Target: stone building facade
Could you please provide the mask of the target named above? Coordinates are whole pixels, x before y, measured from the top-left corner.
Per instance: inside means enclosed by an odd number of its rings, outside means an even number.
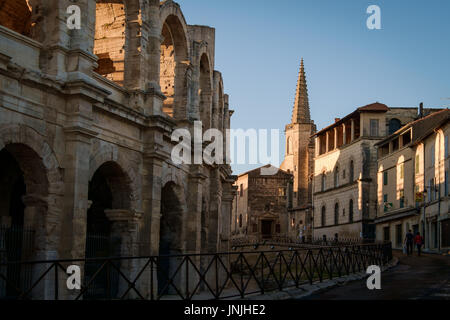
[[[448,109],[432,113],[404,126],[396,132],[377,144],[378,152],[378,208],[376,220],[376,227],[377,239],[391,241],[395,248],[402,248],[406,233],[410,230],[415,234],[420,231],[425,240],[424,249],[437,252],[446,252],[450,250],[449,181],[449,120],[450,113]]]
[[[417,118],[417,108],[390,108],[383,104],[377,102],[360,108],[341,119],[336,119],[335,123],[327,127],[315,134],[315,148],[313,188],[314,218],[314,238],[322,237],[333,238],[336,234],[341,238],[375,238],[375,220],[377,209],[377,157],[375,144],[405,124]]]
[[[5,0],[0,15],[0,149],[1,176],[0,211],[2,225],[30,228],[34,231],[34,246],[27,259],[82,258],[101,254],[89,246],[90,237],[114,237],[120,240],[112,253],[129,256],[227,251],[233,196],[233,178],[230,165],[175,165],[171,159],[171,151],[176,142],[170,138],[176,128],[187,128],[192,134],[194,121],[201,120],[204,129],[215,128],[222,130],[229,128],[231,112],[221,73],[215,70],[215,30],[210,27],[187,24],[179,5],[172,1],[104,0]],[[77,4],[81,14],[81,29],[69,29],[67,7]]]
[[[312,187],[311,180],[314,169],[314,139],[310,137],[316,132],[316,127],[314,123],[311,119],[309,102],[306,78],[303,59],[302,58],[298,79],[292,115],[291,123],[286,126],[285,131],[286,147],[284,160],[280,167],[283,170],[293,175],[292,191],[292,200],[289,211],[289,230],[288,232],[290,237],[308,237],[312,236]]]
[[[273,239],[277,237],[287,237],[289,228],[288,224],[289,218],[288,208],[289,202],[289,190],[292,183],[292,175],[280,170],[274,175],[261,175],[261,168],[259,168],[239,175],[235,184],[237,187],[237,195],[233,203],[231,234],[234,239],[255,240],[259,241],[267,239]]]

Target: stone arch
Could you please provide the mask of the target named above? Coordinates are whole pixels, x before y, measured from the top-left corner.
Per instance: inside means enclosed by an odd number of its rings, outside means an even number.
[[[126,5],[128,1],[118,0],[96,0],[95,28],[94,45],[94,53],[99,58],[97,62],[98,66],[94,71],[114,82],[122,86],[125,82],[126,54],[129,41],[129,32],[127,24],[127,16],[128,8]]]
[[[161,193],[161,213],[160,226],[159,249],[159,256],[177,255],[182,254],[184,250],[185,224],[187,208],[185,199],[184,188],[171,180],[162,186]],[[176,259],[161,258],[158,270],[158,290],[160,294],[165,293],[172,293],[173,288],[168,285],[169,279],[173,277],[176,271],[177,263]],[[174,282],[176,283],[180,281],[180,277],[175,277]]]
[[[13,224],[20,228],[18,232],[23,235],[26,230],[33,230],[28,238],[31,243],[27,243],[30,249],[22,251],[16,259],[23,260],[56,259],[60,241],[61,213],[62,213],[64,188],[60,166],[53,151],[42,136],[36,130],[24,125],[6,125],[0,127],[0,153],[2,165],[6,163],[12,164],[9,168],[15,167],[15,182],[19,182],[20,189],[4,190],[7,185],[3,182],[1,188],[0,201],[2,209],[0,215],[4,215],[6,207],[10,210],[14,196],[15,210],[21,210],[13,215],[16,217],[10,216],[10,212],[1,219],[1,224],[11,227]],[[31,268],[26,279],[35,279],[39,268]],[[11,172],[1,172],[0,180],[11,176]],[[19,272],[22,276],[23,269]],[[25,285],[21,281],[19,285]]]
[[[217,71],[213,71],[214,87],[214,92],[213,96],[214,96],[212,112],[212,119],[211,124],[212,128],[215,128],[223,132],[224,126],[224,106],[225,108],[224,100],[223,81],[221,73]]]
[[[140,182],[139,179],[138,168],[135,168],[135,164],[132,163],[125,157],[123,152],[121,152],[117,146],[109,145],[105,145],[98,148],[97,152],[94,153],[90,160],[89,173],[89,180],[93,180],[92,179],[95,173],[102,165],[109,162],[113,162],[117,164],[121,169],[124,173],[124,178],[126,182],[129,186],[130,210],[140,210],[140,201],[139,203],[140,195],[139,186]]]
[[[0,25],[37,41],[43,41],[43,35],[42,28],[44,20],[43,15],[43,6],[40,0],[4,0],[0,2]]]
[[[181,11],[177,4],[171,2],[163,4],[160,11],[161,31],[161,37],[162,39],[160,57],[160,87],[166,98],[163,104],[163,111],[168,115],[177,119],[186,119],[187,115],[188,95],[188,82],[190,61],[189,56],[190,49],[189,45],[187,24]]]
[[[205,130],[211,128],[212,123],[212,77],[211,66],[209,58],[206,52],[201,55],[199,66],[200,70],[200,86],[198,94],[199,96],[199,104],[200,118],[202,122],[203,126]]]

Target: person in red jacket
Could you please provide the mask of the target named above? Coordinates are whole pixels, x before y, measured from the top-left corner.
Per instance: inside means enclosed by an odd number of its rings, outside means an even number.
[[[418,256],[422,255],[421,254],[421,249],[424,241],[423,237],[420,234],[420,232],[417,232],[417,236],[416,234],[414,241],[417,247],[418,252]]]

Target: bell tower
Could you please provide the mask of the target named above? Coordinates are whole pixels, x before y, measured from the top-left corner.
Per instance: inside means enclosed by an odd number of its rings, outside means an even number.
[[[312,190],[310,180],[311,175],[313,174],[314,141],[311,137],[316,131],[316,127],[314,123],[311,119],[306,78],[303,59],[302,58],[299,72],[295,97],[291,121],[285,128],[286,144],[285,158],[280,169],[290,172],[294,177],[293,186],[293,200],[292,205],[294,209],[305,209],[311,206],[312,202]]]

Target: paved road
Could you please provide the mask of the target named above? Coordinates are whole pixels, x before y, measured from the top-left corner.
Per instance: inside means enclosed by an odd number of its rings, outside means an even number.
[[[381,282],[382,289],[371,291],[366,288],[366,280],[355,281],[311,296],[304,300],[392,300],[399,299],[403,300],[410,299],[439,299],[450,300],[450,256],[434,255],[424,255],[420,257],[415,256],[407,257],[398,251],[393,253],[399,260],[399,264],[390,270],[382,273]]]

